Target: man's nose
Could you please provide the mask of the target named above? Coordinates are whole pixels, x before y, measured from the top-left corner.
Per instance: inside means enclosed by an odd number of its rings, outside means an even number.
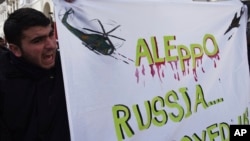
[[[45,45],[46,48],[57,48],[56,40],[54,36],[50,37],[47,37]]]

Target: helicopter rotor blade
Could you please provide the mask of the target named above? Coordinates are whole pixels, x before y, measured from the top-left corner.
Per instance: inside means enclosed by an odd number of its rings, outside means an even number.
[[[104,34],[102,32],[96,31],[91,29],[85,28],[82,29],[87,30],[95,33]]]
[[[96,19],[100,25],[102,29],[103,33],[107,33],[106,32],[100,20],[98,19]]]
[[[108,36],[119,39],[125,41],[127,41],[125,39],[112,35],[108,35]]]
[[[66,12],[62,14],[58,14],[59,17],[64,16],[66,14],[70,15],[68,14],[74,14],[74,10],[71,8],[67,10],[67,8],[65,8],[65,10]],[[64,9],[59,10],[62,11]],[[60,13],[60,12],[59,11],[59,13]]]
[[[108,34],[112,32],[118,28],[119,27],[121,26],[119,25],[117,26],[108,32],[106,33]]]
[[[110,44],[113,48],[114,46],[112,42],[108,37],[107,40]]]
[[[74,11],[71,7],[67,12],[69,13],[67,14],[71,14],[75,12]]]

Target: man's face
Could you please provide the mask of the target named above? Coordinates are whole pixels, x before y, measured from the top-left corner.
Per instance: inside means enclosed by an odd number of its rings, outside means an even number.
[[[46,26],[48,27],[36,26],[32,27],[27,29],[28,30],[23,31],[23,35],[21,41],[21,45],[19,53],[13,53],[18,57],[22,57],[33,64],[45,69],[48,69],[54,66],[55,62],[56,53],[57,47],[56,39],[54,35],[54,32],[50,25]]]

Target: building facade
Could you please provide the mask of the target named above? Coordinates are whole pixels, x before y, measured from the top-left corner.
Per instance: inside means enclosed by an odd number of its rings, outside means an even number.
[[[9,14],[18,9],[24,7],[30,7],[38,10],[42,12],[47,16],[53,19],[54,21],[53,10],[54,12],[53,5],[53,1],[51,0],[0,0],[0,36],[3,37],[4,37],[3,28],[4,21],[6,20]]]

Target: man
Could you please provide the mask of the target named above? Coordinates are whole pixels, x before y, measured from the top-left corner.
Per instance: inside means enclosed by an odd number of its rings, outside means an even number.
[[[56,40],[54,34],[50,21],[44,14],[34,9],[28,8],[22,8],[13,12],[4,23],[4,32],[6,40],[9,45],[9,52],[2,53],[0,56],[0,141],[70,141],[70,137],[67,113],[63,79],[60,58],[58,53]]]
[[[6,46],[5,40],[1,37],[0,38],[0,53],[5,51],[9,51],[8,50]]]

